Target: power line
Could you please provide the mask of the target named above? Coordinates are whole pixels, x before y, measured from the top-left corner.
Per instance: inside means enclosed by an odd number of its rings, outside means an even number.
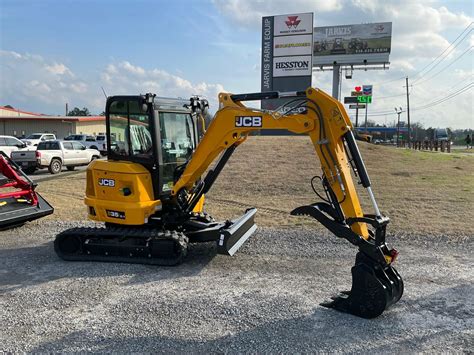
[[[449,44],[448,47],[446,47],[444,51],[439,54],[434,60],[429,63],[422,69],[414,74],[413,77],[415,77],[419,74],[421,73],[427,68],[434,63],[463,35],[465,31],[469,29],[473,23],[472,21],[456,38],[456,39]],[[461,43],[472,30],[473,29],[470,29],[461,40],[455,47],[453,47],[451,51],[447,53],[446,54],[443,59],[442,59],[426,72],[420,77],[416,79],[415,79],[414,83],[420,79],[429,72],[433,69],[445,59],[449,53]]]
[[[407,94],[403,93],[402,94],[390,95],[389,96],[377,97],[377,100],[380,100],[390,98],[402,96],[404,96]]]
[[[418,107],[413,109],[414,111],[418,110],[422,110],[428,108],[430,108],[444,102],[449,100],[461,94],[466,91],[470,90],[473,86],[474,82],[472,82],[455,92],[439,100],[425,105],[426,106]]]
[[[439,95],[432,100],[435,101],[436,101],[443,98],[443,97],[447,97],[444,95],[449,95],[456,90],[454,89],[456,88],[468,80],[472,80],[472,78],[474,75],[474,73],[471,73],[473,74],[467,76],[467,77],[453,85],[452,87],[447,90],[446,90],[440,95]]]
[[[464,52],[449,64],[435,74],[428,78],[416,83],[419,85],[432,79],[438,75],[449,67],[461,58],[471,50],[474,46],[470,46],[472,47],[467,48]]]
[[[459,89],[452,93],[451,93],[444,97],[438,100],[435,100],[423,106],[413,108],[412,111],[417,111],[426,109],[438,105],[455,97],[473,88],[474,86],[474,82],[472,82]],[[368,114],[372,117],[377,116],[375,117],[397,114],[395,112],[391,111],[382,111],[384,112]]]

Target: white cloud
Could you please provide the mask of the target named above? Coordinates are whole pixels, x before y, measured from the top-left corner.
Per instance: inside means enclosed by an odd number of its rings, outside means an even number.
[[[195,95],[205,96],[211,103],[212,107],[217,108],[217,97],[219,92],[225,91],[222,85],[217,83],[216,84],[203,82],[194,83],[180,76],[172,74],[164,70],[157,68],[146,70],[138,66],[133,65],[126,61],[109,64],[100,76],[107,91],[108,95],[131,94],[142,94],[147,92],[151,92],[155,93],[159,96],[182,97],[186,98]]]
[[[68,67],[61,63],[56,63],[56,62],[50,65],[45,65],[45,69],[51,73],[57,75],[61,75],[68,74],[72,76],[73,75],[71,71],[70,71]]]
[[[155,93],[159,96],[180,97],[189,97],[194,94],[207,97],[211,103],[213,109],[217,108],[217,97],[219,92],[225,91],[222,85],[217,83],[208,83],[203,81],[194,83],[181,76],[175,75],[158,68],[148,70],[127,61],[109,63],[96,77],[86,82],[65,65],[61,63],[46,60],[39,56],[8,51],[0,51],[0,71],[2,82],[0,86],[0,98],[1,104],[8,104],[10,99],[19,100],[22,108],[33,110],[35,105],[46,104],[50,107],[56,107],[57,112],[48,112],[52,114],[62,112],[63,103],[68,102],[71,107],[88,107],[92,112],[101,113],[105,105],[103,95],[100,87],[104,87],[108,95],[117,95],[122,94],[131,95],[149,92]]]
[[[4,50],[0,52],[0,68],[2,80],[0,96],[1,100],[5,101],[13,98],[21,102],[25,102],[25,108],[30,108],[35,101],[51,105],[56,104],[62,105],[66,102],[73,102],[77,94],[86,92],[87,84],[75,77],[74,73],[64,64],[53,61],[48,61],[38,55]]]

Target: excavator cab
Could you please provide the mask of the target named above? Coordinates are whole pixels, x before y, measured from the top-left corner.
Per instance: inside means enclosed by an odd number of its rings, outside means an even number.
[[[169,197],[173,185],[175,172],[177,168],[184,165],[190,158],[198,142],[197,118],[189,107],[189,100],[166,98],[157,98],[151,94],[141,96],[116,96],[109,99],[106,106],[108,149],[108,159],[112,161],[125,161],[138,164],[146,168],[151,175],[154,199],[159,200]]]

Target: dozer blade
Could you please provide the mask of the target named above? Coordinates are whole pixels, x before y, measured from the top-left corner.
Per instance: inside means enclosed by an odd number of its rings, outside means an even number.
[[[254,222],[254,217],[257,211],[257,208],[249,208],[244,215],[232,221],[229,227],[221,229],[219,238],[217,241],[217,251],[219,254],[230,255],[230,256],[234,255],[247,239],[254,233],[257,228]]]
[[[13,198],[2,200],[3,204],[0,208],[0,230],[3,230],[20,226],[26,222],[35,220],[53,213],[54,209],[43,197],[36,192],[37,202],[36,206],[26,202],[18,202],[18,200]]]
[[[320,304],[328,308],[333,308],[339,311],[352,314],[367,319],[374,318],[380,315],[389,307],[400,299],[403,293],[404,287],[403,281],[398,273],[391,265],[384,268],[370,259],[361,252],[358,252],[356,259],[356,263],[352,270],[352,287],[350,291],[341,292],[339,296],[333,298],[333,301]]]

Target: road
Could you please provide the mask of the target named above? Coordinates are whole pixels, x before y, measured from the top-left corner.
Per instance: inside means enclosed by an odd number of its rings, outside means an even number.
[[[57,178],[57,177],[61,177],[86,171],[87,167],[88,166],[77,166],[74,171],[69,171],[65,168],[63,166],[62,172],[58,174],[54,174],[49,173],[48,169],[44,169],[38,170],[33,174],[28,176],[35,182],[45,181]]]
[[[52,243],[55,234],[68,227],[87,224],[44,220],[25,225],[21,228],[0,233],[0,350],[7,352],[61,352],[65,351],[191,353],[225,352],[234,353],[312,352],[323,351],[384,353],[469,351],[474,348],[474,263],[468,250],[473,250],[473,236],[389,236],[391,243],[401,251],[397,268],[404,278],[406,291],[401,301],[377,319],[366,320],[320,307],[319,303],[350,286],[350,271],[355,251],[347,242],[325,235],[315,235],[304,229],[260,229],[234,257],[215,255],[214,244],[192,245],[186,263],[176,267],[160,267],[107,263],[73,263],[59,260],[54,253]]]

